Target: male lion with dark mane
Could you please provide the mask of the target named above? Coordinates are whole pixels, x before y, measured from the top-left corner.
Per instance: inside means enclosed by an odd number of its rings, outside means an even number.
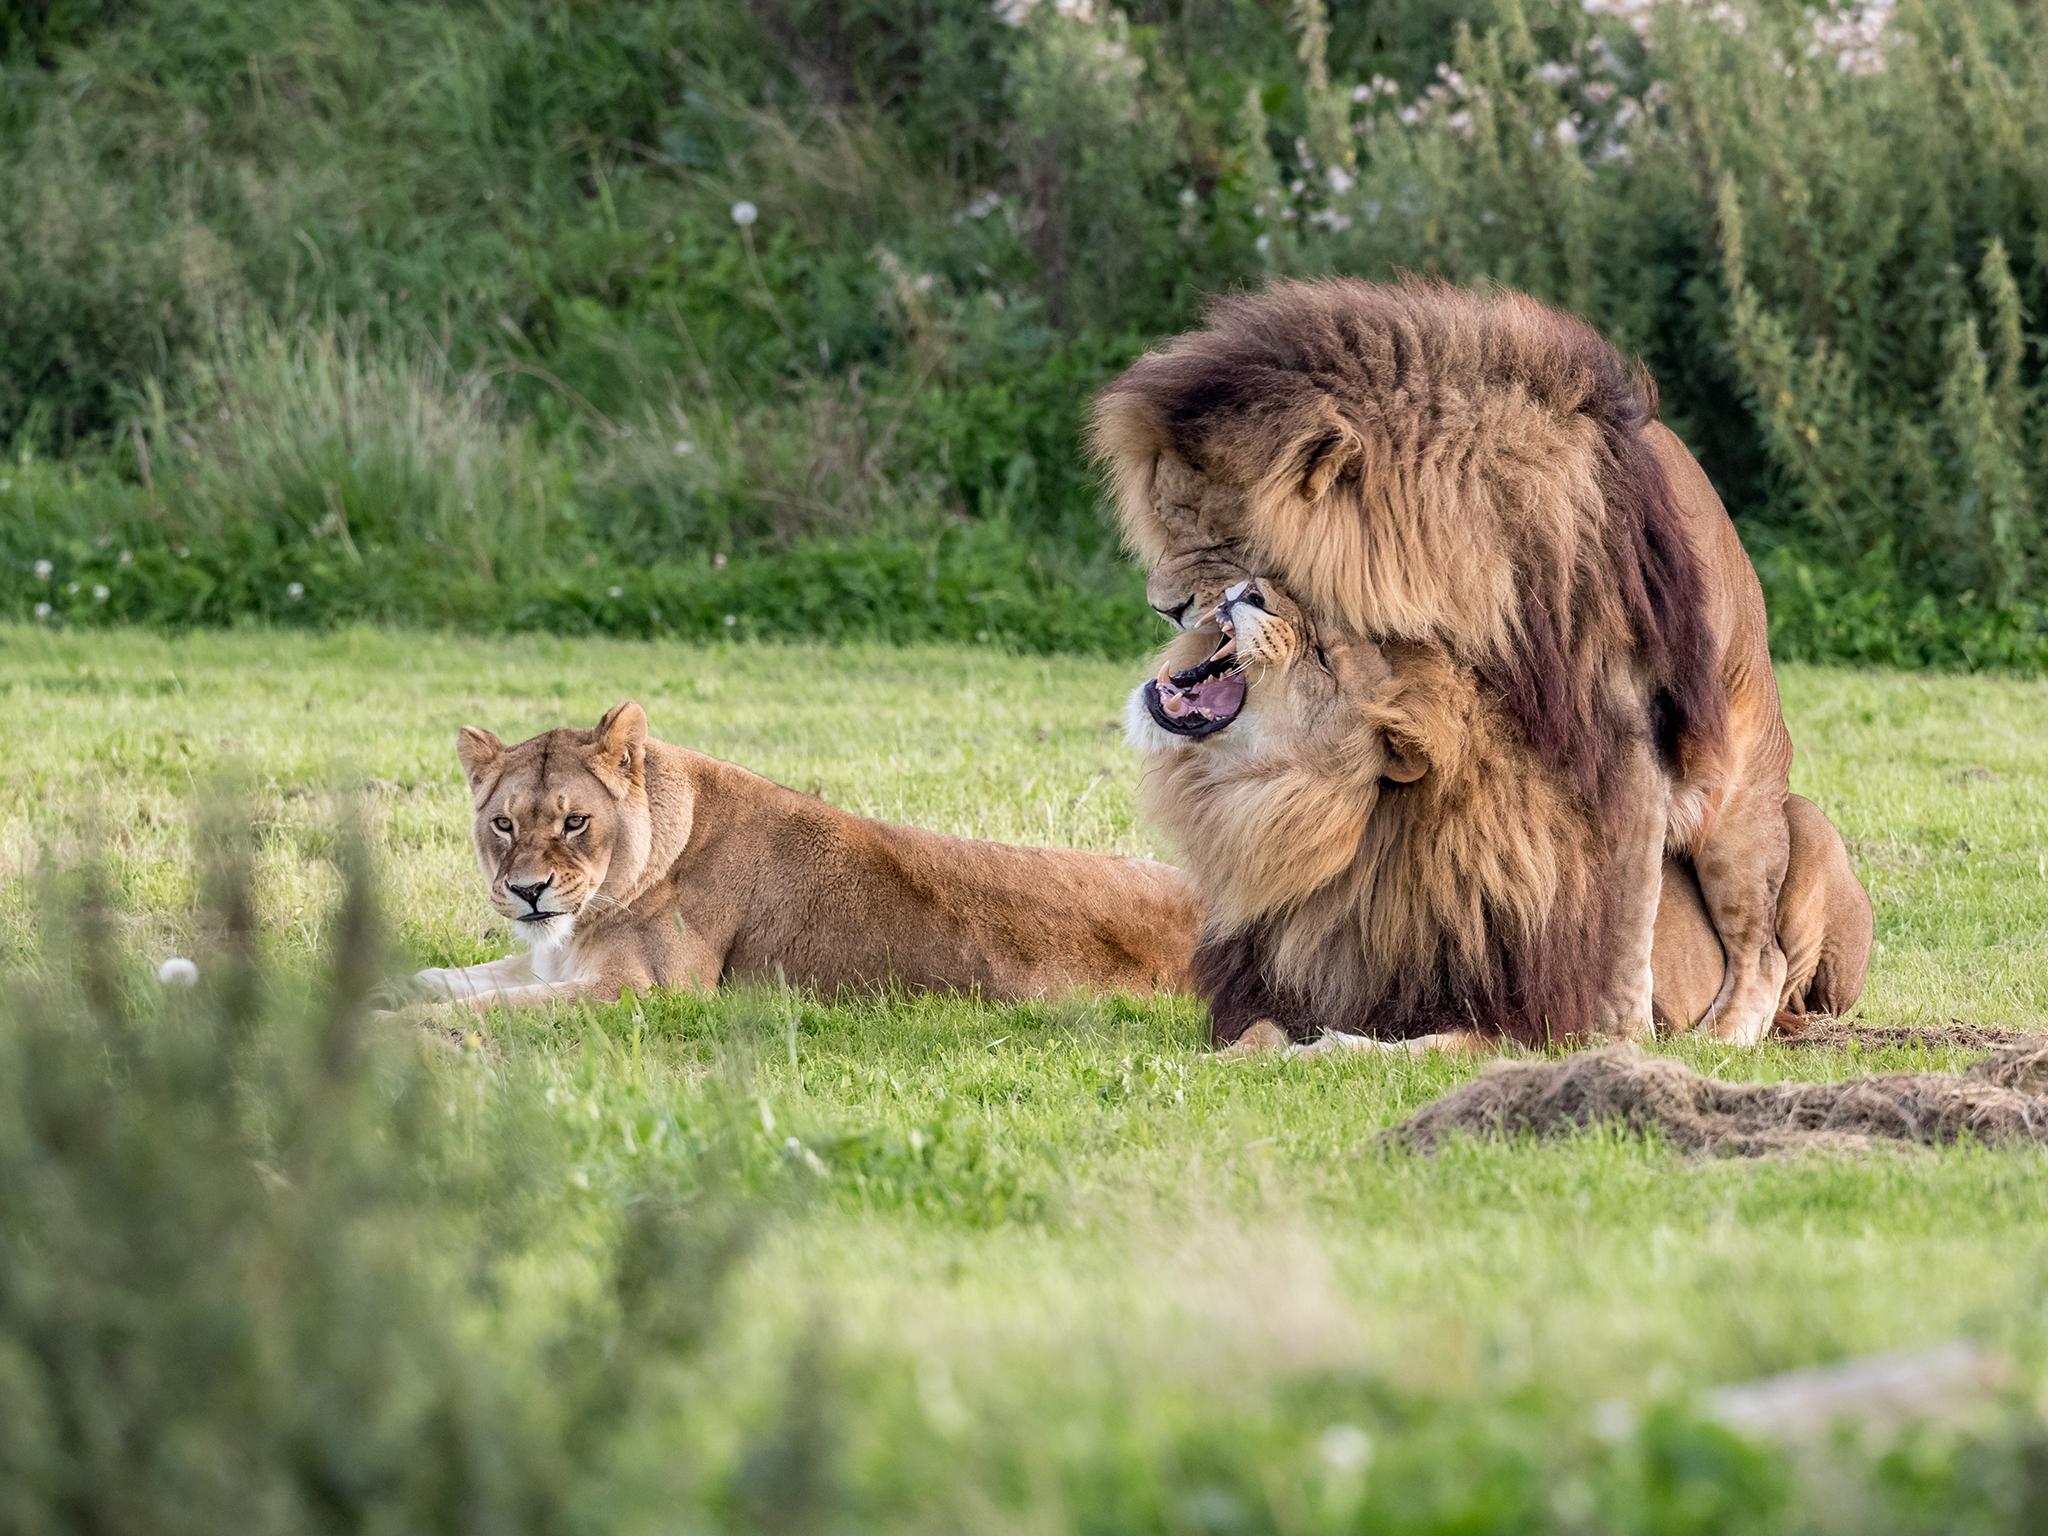
[[[1097,399],[1092,442],[1110,474],[1127,543],[1149,564],[1148,601],[1191,637],[1146,696],[1158,730],[1223,748],[1238,730],[1297,748],[1195,753],[1147,788],[1199,877],[1210,912],[1196,966],[1222,1040],[1264,1018],[1299,1038],[1327,1029],[1401,1040],[1450,1034],[1540,1042],[1647,1032],[1652,1020],[1651,954],[1665,847],[1690,856],[1727,965],[1705,1025],[1720,1038],[1753,1043],[1769,1029],[1785,972],[1774,919],[1787,856],[1785,809],[1791,753],[1765,646],[1761,594],[1731,522],[1689,454],[1656,420],[1652,385],[1586,324],[1515,293],[1478,295],[1435,283],[1289,282],[1215,304],[1207,324],[1141,359]],[[1240,662],[1211,619],[1227,590],[1256,576],[1270,597],[1296,602],[1331,696],[1319,706],[1291,685],[1268,711],[1249,711]],[[1458,770],[1405,786],[1383,753],[1401,740],[1405,698]],[[1365,721],[1346,667],[1387,670],[1366,689],[1396,714]]]

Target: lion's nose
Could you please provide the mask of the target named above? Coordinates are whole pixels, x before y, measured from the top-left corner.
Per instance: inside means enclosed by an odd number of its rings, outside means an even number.
[[[538,911],[538,902],[540,897],[553,882],[551,877],[538,883],[529,885],[519,885],[508,882],[507,889],[525,901],[532,908]]]

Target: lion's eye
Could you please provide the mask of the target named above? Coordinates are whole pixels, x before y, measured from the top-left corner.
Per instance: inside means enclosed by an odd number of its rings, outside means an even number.
[[[493,819],[491,824],[495,830],[504,835],[510,835],[513,830],[513,824],[508,817],[499,816]]]
[[[589,819],[587,815],[579,814],[573,814],[565,817],[563,825],[566,833],[574,834],[582,831],[587,827]]]

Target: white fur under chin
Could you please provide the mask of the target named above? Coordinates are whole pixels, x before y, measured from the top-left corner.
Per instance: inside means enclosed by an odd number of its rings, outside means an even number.
[[[1128,695],[1125,711],[1125,740],[1129,746],[1143,754],[1182,748],[1187,744],[1187,739],[1166,731],[1156,723],[1145,703],[1146,684],[1141,684]]]
[[[527,944],[535,980],[543,982],[560,983],[574,980],[573,938],[576,919],[572,916],[564,916],[543,924],[517,923],[514,929]]]

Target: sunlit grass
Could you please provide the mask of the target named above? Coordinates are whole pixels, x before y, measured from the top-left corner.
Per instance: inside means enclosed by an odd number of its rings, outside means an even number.
[[[995,1424],[1119,1425],[1139,1446],[1226,1422],[1286,1426],[1305,1383],[1368,1382],[1486,1414],[1585,1417],[1610,1398],[1644,1402],[1792,1366],[1968,1335],[2011,1354],[2038,1386],[2048,1345],[2037,1280],[2048,1253],[2048,1182],[2039,1153],[1974,1150],[1696,1164],[1617,1133],[1540,1146],[1457,1145],[1435,1161],[1379,1150],[1375,1133],[1473,1070],[1454,1060],[1212,1060],[1197,1005],[1112,999],[995,1008],[962,999],[819,1000],[753,989],[495,1021],[488,1051],[449,1066],[482,1099],[539,1086],[558,1123],[562,1186],[605,1194],[634,1172],[690,1183],[706,1143],[733,1132],[762,1228],[715,1348],[736,1401],[748,1400],[791,1342],[823,1330],[868,1379],[876,1420],[845,1429],[855,1449],[901,1456],[905,1434],[962,1449]],[[42,849],[110,847],[137,970],[193,943],[192,797],[228,770],[240,776],[261,847],[262,919],[286,965],[311,964],[339,884],[332,857],[343,802],[361,800],[396,941],[416,964],[480,959],[508,942],[481,897],[452,742],[458,724],[485,724],[509,739],[639,698],[659,735],[735,760],[850,809],[982,836],[1158,853],[1133,815],[1135,769],[1115,725],[1130,666],[957,651],[467,641],[408,635],[73,636],[18,629],[0,634],[11,771],[0,794],[0,944],[18,958],[35,937],[32,871]],[[1877,903],[1879,943],[1862,1017],[1872,1023],[1972,1022],[2048,1028],[2048,684],[1791,669],[1781,679],[1800,757],[1794,780],[1838,821]],[[1697,1067],[1730,1076],[1832,1076],[1895,1065],[1958,1066],[1956,1053],[1726,1049],[1687,1040],[1672,1048]],[[550,1266],[573,1266],[593,1231],[566,1203]],[[1050,1483],[1067,1453],[1055,1437],[1013,1453]]]

